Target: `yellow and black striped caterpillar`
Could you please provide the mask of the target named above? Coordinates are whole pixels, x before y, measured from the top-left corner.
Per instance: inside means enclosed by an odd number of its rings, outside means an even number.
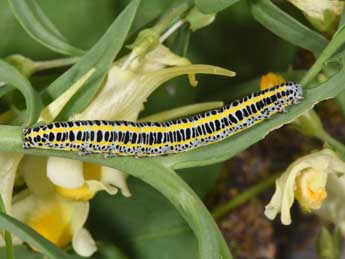
[[[299,102],[303,97],[303,92],[301,86],[292,82],[287,82],[262,91],[255,92],[248,96],[217,109],[212,110],[186,118],[162,122],[103,121],[97,120],[59,122],[23,129],[24,141],[23,148],[55,149],[69,151],[78,151],[81,155],[92,153],[102,153],[108,156],[119,156],[134,155],[138,157],[145,156],[154,156],[181,152],[219,141],[227,137],[262,121],[281,111],[285,111],[286,107]]]

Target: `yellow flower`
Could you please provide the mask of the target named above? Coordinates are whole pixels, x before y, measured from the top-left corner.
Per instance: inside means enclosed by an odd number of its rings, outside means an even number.
[[[328,175],[322,172],[318,171],[313,168],[308,168],[300,172],[300,173],[296,178],[296,184],[295,195],[297,200],[301,206],[305,211],[310,212],[311,210],[315,210],[320,208],[322,203],[327,196],[326,188],[327,178]]]
[[[72,242],[73,249],[80,255],[85,256],[91,256],[97,249],[94,241],[88,231],[83,227],[87,218],[89,210],[89,203],[64,198],[57,193],[54,186],[49,180],[46,175],[47,174],[45,165],[47,160],[43,157],[31,156],[25,156],[21,162],[17,173],[23,178],[28,188],[14,196],[13,203],[13,215],[20,220],[24,222],[59,247],[65,247]]]
[[[305,211],[313,211],[320,208],[326,198],[328,189],[326,190],[327,178],[337,173],[345,173],[345,164],[331,149],[324,149],[300,158],[290,165],[287,169],[276,182],[276,190],[270,202],[265,208],[265,214],[269,219],[274,219],[280,211],[281,215],[281,222],[287,226],[291,223],[290,209],[296,197],[297,200]]]
[[[280,75],[275,73],[270,72],[265,75],[262,76],[260,80],[260,90],[264,90],[270,88],[274,86],[285,82],[285,79],[281,76]]]

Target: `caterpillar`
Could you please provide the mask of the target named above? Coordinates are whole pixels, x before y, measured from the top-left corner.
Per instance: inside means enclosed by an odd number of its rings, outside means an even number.
[[[132,155],[137,157],[148,156],[155,156],[181,152],[219,141],[254,125],[266,119],[279,112],[286,111],[286,107],[300,102],[303,97],[303,92],[301,86],[292,82],[287,82],[265,90],[257,92],[219,108],[195,115],[191,117],[161,122],[142,122],[92,120],[59,122],[33,127],[23,128],[24,139],[23,148],[54,149],[68,151],[77,151],[82,155],[93,153],[102,153],[107,157]]]

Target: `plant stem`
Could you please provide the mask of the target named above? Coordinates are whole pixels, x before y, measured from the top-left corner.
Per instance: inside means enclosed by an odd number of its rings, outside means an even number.
[[[152,27],[152,28],[156,33],[160,35],[161,34],[173,23],[178,19],[179,19],[181,15],[187,11],[190,7],[192,5],[188,2],[190,1],[181,1],[183,2],[176,6],[171,8],[165,15],[163,15],[157,23],[157,24]]]
[[[225,203],[220,205],[213,210],[212,214],[215,219],[219,219],[220,218],[238,206],[244,203],[254,196],[255,196],[261,193],[273,185],[275,181],[281,174],[277,173],[278,174],[274,174],[255,185],[249,188],[243,192],[232,199]]]
[[[340,142],[336,139],[334,138],[325,131],[324,130],[323,134],[318,136],[319,138],[328,144],[335,149],[335,150],[344,160],[345,156],[345,148],[344,144]]]
[[[172,34],[179,28],[184,24],[184,20],[181,19],[179,20],[172,25],[169,29],[164,32],[160,38],[160,42],[162,43],[163,42]]]
[[[322,52],[316,61],[306,74],[301,81],[302,86],[304,87],[310,83],[317,75],[322,69],[324,64],[328,59],[332,57],[335,52],[344,44],[345,40],[345,27],[344,27],[338,31],[333,37],[333,38]]]
[[[81,59],[79,58],[81,57],[69,57],[71,58],[53,59],[55,60],[43,61],[38,61],[34,62],[35,66],[35,72],[37,72],[50,69],[61,67],[69,66],[74,64]]]
[[[14,259],[14,253],[12,239],[11,235],[8,231],[4,231],[4,237],[6,249],[6,258],[9,259]],[[4,203],[0,194],[0,212],[6,214],[6,211]]]

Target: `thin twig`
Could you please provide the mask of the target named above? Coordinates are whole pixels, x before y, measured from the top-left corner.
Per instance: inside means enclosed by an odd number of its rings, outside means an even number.
[[[45,61],[36,61],[34,62],[35,66],[35,72],[61,67],[69,66],[74,64],[81,59],[79,58],[81,57],[70,57],[72,58],[67,58],[57,59]]]
[[[126,70],[128,67],[137,57],[136,53],[133,51],[131,51],[131,52],[128,56],[126,60],[124,62],[121,67],[122,70]]]
[[[185,21],[181,19],[179,20],[175,23],[167,30],[161,35],[160,39],[160,43],[162,43],[172,34],[183,25]]]
[[[215,219],[219,219],[233,209],[249,200],[251,198],[261,193],[273,185],[275,181],[281,174],[280,173],[278,174],[274,174],[255,185],[249,188],[243,192],[227,202],[216,207],[212,212],[212,214]]]

